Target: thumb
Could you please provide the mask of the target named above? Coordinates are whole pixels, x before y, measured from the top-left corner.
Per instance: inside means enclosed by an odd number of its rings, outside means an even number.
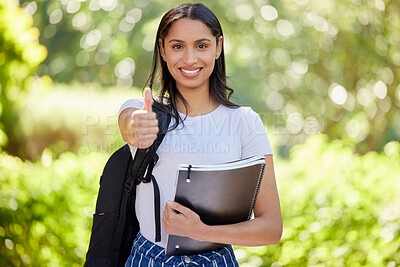
[[[182,205],[176,202],[171,201],[167,201],[167,205],[169,205],[169,207],[176,211],[176,212],[185,214],[191,211],[189,210],[191,209],[189,209]]]
[[[142,109],[143,110],[150,111],[151,113],[152,109],[152,104],[153,98],[151,89],[147,87],[148,88],[145,88],[144,105]]]

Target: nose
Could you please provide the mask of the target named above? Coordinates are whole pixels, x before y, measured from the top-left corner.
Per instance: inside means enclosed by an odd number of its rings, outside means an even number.
[[[191,65],[195,64],[198,61],[196,52],[192,49],[186,49],[184,55],[183,60],[184,64]]]

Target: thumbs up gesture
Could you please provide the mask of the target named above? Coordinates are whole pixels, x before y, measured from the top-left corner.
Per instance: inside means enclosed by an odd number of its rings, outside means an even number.
[[[131,128],[130,134],[124,138],[127,142],[137,148],[145,148],[150,147],[157,138],[157,134],[159,130],[158,125],[158,121],[155,114],[152,110],[152,103],[153,99],[151,89],[149,88],[145,88],[144,107],[140,110],[136,110],[131,113],[131,118],[128,124],[131,124],[126,128]]]

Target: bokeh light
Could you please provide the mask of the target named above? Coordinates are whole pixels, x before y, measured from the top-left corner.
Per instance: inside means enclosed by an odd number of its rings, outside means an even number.
[[[316,134],[322,131],[322,130],[319,123],[317,118],[313,116],[310,116],[304,119],[303,125],[304,133],[308,135],[311,135]]]
[[[286,78],[282,74],[278,72],[274,72],[269,75],[269,80],[268,78],[269,84],[273,89],[277,90],[281,90],[285,88],[286,84]]]
[[[115,68],[115,75],[119,78],[126,78],[130,77],[134,74],[135,70],[135,61],[131,58],[127,57],[129,58],[125,58],[118,63]]]
[[[271,52],[271,58],[275,64],[279,65],[280,66],[285,66],[289,64],[291,60],[290,54],[284,49],[280,48],[274,48]]]
[[[63,57],[57,57],[59,58],[55,58],[50,64],[50,67],[52,74],[56,75],[57,74],[63,71],[64,71],[65,65],[65,61]]]
[[[347,99],[343,106],[347,111],[350,111],[354,109],[355,108],[356,100],[352,93],[348,93],[347,95]]]
[[[251,5],[245,4],[239,4],[235,9],[236,16],[241,20],[244,21],[250,20],[253,16],[254,14],[254,10]]]
[[[368,104],[372,101],[372,97],[370,93],[367,88],[362,87],[364,88],[360,88],[357,93],[357,100],[360,104],[364,106],[368,106]]]
[[[146,36],[143,40],[142,45],[143,49],[144,49],[149,52],[152,52],[154,48],[155,37],[150,35]]]
[[[261,14],[264,19],[268,21],[272,21],[276,19],[278,17],[278,13],[276,9],[272,6],[268,5],[261,7]]]
[[[293,34],[294,33],[294,29],[293,25],[290,21],[283,19],[277,21],[276,28],[279,34],[285,37],[287,37]]]
[[[81,51],[76,55],[75,60],[75,64],[79,67],[85,66],[89,61],[89,55],[87,51],[83,50],[84,51]]]
[[[84,32],[85,32],[93,26],[93,21],[89,14],[85,12],[80,12],[75,15],[74,16],[72,20],[72,26]]]
[[[303,121],[304,121],[303,117],[300,113],[296,112],[294,112],[290,114],[286,120],[286,127],[287,131],[291,134],[298,134],[303,128]]]
[[[374,92],[377,98],[382,99],[384,99],[386,97],[387,93],[387,87],[385,83],[381,81],[379,81],[375,84],[374,88]]]
[[[98,4],[102,10],[107,11],[111,11],[115,9],[118,5],[118,1],[116,0],[98,0]],[[95,0],[90,0],[93,1]]]
[[[100,65],[104,65],[105,64],[109,61],[110,57],[110,54],[108,50],[106,49],[99,49],[99,51],[95,54],[95,58],[94,59],[96,63],[96,64]]]
[[[81,6],[81,2],[76,0],[71,0],[69,1],[68,2],[66,8],[67,13],[75,13],[79,10]]]
[[[393,156],[400,153],[400,143],[393,141],[389,142],[384,146],[384,153],[388,156]],[[390,214],[394,214],[396,213],[392,213]]]
[[[367,117],[363,114],[359,114],[348,122],[346,124],[345,128],[347,135],[359,142],[364,141],[367,136],[369,129],[369,125]]]
[[[385,5],[384,1],[380,0],[375,0],[375,6],[378,10],[383,11],[385,11],[386,6]]]
[[[315,16],[313,20],[313,24],[314,28],[318,31],[323,32],[327,31],[328,27],[328,23],[323,17],[319,16]]]
[[[299,61],[292,61],[291,66],[292,70],[296,73],[302,75],[306,73],[308,69],[308,65],[306,61],[307,60],[301,60]]]
[[[43,36],[47,39],[49,39],[53,37],[54,37],[57,32],[57,27],[54,25],[50,24],[46,26],[43,32]]]
[[[37,3],[34,1],[30,2],[28,2],[23,4],[22,6],[21,4],[21,7],[25,7],[25,9],[28,13],[28,14],[32,16],[33,15],[36,13],[37,9]]]
[[[132,31],[135,25],[135,23],[133,23],[129,22],[125,17],[123,20],[122,19],[119,25],[119,29],[124,32],[128,32]]]
[[[135,61],[131,58],[127,57],[120,61],[115,67],[114,72],[117,78],[118,78],[117,83],[118,87],[131,87],[133,82],[132,76],[134,75],[135,71]]]
[[[62,19],[63,17],[63,13],[61,9],[54,9],[56,10],[52,11],[49,17],[49,21],[51,24],[55,24],[59,23]]]
[[[270,110],[277,111],[281,109],[283,109],[282,108],[284,104],[284,99],[282,95],[278,92],[277,92],[274,91],[269,93],[266,99],[266,103]]]
[[[126,21],[133,24],[138,23],[142,17],[142,13],[141,9],[137,8],[132,8],[134,9],[129,10],[126,15]]]
[[[100,30],[96,29],[91,31],[86,35],[85,42],[85,46],[88,47],[97,46],[101,40],[102,38],[102,34]]]
[[[390,111],[391,107],[392,106],[391,101],[389,97],[385,97],[385,98],[380,100],[379,102],[379,106],[380,110],[384,112],[384,113],[388,113]]]
[[[348,94],[346,89],[343,86],[339,85],[334,85],[332,89],[329,91],[329,95],[331,99],[334,103],[338,105],[342,105],[346,102]]]

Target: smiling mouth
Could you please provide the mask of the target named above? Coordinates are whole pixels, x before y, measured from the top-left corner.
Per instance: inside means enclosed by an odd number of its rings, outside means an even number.
[[[197,73],[202,69],[200,68],[191,70],[180,68],[181,71],[188,74],[193,74]]]

